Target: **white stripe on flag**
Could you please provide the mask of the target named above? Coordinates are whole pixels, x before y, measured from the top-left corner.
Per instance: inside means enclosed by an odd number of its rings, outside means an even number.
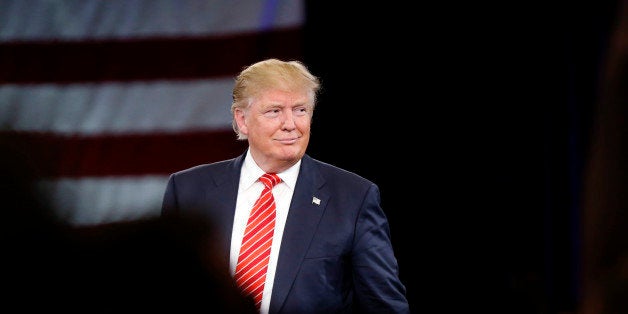
[[[42,192],[45,198],[50,201],[50,206],[62,220],[76,226],[92,225],[105,223],[154,217],[160,214],[161,203],[168,176],[135,176],[125,177],[91,178],[87,177],[76,179],[67,178],[40,182]]]
[[[301,28],[305,23],[305,0],[106,0],[0,0],[0,43],[13,51],[34,51],[32,47],[20,43],[42,42],[42,47],[49,48],[60,42],[60,50],[49,50],[59,54],[43,60],[27,58],[14,73],[30,73],[30,76],[9,75],[9,82],[33,82],[33,84],[0,84],[0,129],[29,133],[44,132],[43,138],[56,139],[55,135],[75,135],[79,138],[90,137],[85,142],[70,143],[70,149],[92,152],[90,164],[101,163],[99,151],[89,149],[95,142],[121,138],[124,145],[125,135],[140,134],[151,139],[150,134],[157,134],[157,142],[162,134],[231,129],[230,103],[233,77],[223,79],[181,80],[176,78],[209,77],[203,75],[231,75],[221,71],[173,73],[166,68],[165,76],[146,71],[147,76],[138,76],[147,81],[133,81],[133,76],[110,77],[101,73],[102,81],[89,83],[90,76],[71,75],[57,84],[41,71],[56,70],[56,58],[67,52],[95,51],[101,41],[123,56],[115,55],[108,66],[123,66],[126,60],[123,49],[142,47],[146,38],[167,39],[164,44],[175,45],[179,42],[201,42],[214,43],[213,35],[221,45],[224,39],[235,39],[236,46],[243,37],[248,45],[248,36],[272,30]],[[51,201],[50,205],[70,224],[87,225],[141,218],[159,214],[167,176],[143,176],[113,172],[109,175],[90,177],[98,170],[84,174],[71,172],[41,182]],[[227,63],[240,60],[238,51],[225,51]],[[267,51],[261,47],[259,51],[246,51],[262,58]],[[65,168],[68,160],[55,161]],[[162,173],[148,166],[149,173]],[[297,44],[292,42],[281,42],[282,46]],[[29,68],[27,62],[33,62],[35,70]],[[81,159],[68,161],[81,165]],[[112,151],[104,151],[106,156],[111,156]],[[58,144],[63,148],[65,137]],[[67,83],[83,79],[82,83]],[[68,156],[77,156],[75,152],[69,152]],[[160,46],[162,41],[149,44]],[[83,143],[92,145],[84,149]],[[156,159],[165,157],[155,154]],[[81,59],[75,67],[81,66]],[[170,72],[172,80],[167,79]]]
[[[20,131],[39,131],[65,134],[98,135],[113,133],[118,134],[123,133],[172,132],[202,129],[207,130],[231,128],[231,118],[230,109],[233,78],[217,80],[170,81],[60,85],[51,84],[37,85],[0,85],[0,125],[5,129]]]
[[[301,26],[304,20],[304,1],[284,0],[261,1],[257,0],[242,0],[238,1],[226,0],[133,0],[77,0],[54,1],[36,0],[0,0],[0,41],[77,40],[134,39],[152,37],[193,37],[226,34],[254,32],[265,29],[289,28]]]

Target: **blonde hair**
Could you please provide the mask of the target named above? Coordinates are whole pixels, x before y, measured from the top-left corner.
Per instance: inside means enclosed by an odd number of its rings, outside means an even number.
[[[248,109],[256,96],[263,91],[270,89],[279,89],[292,91],[297,90],[305,90],[309,94],[311,107],[310,114],[312,114],[316,103],[316,99],[320,86],[320,81],[317,77],[310,73],[306,66],[300,61],[284,61],[272,58],[255,63],[244,68],[236,78],[232,94],[232,103],[231,107],[232,121],[232,126],[239,140],[243,140],[248,139],[246,135],[241,133],[235,120],[234,114],[236,109],[240,109],[244,110]]]

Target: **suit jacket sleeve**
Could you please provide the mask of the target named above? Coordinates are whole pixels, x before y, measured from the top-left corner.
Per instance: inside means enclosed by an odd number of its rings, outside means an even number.
[[[392,247],[388,221],[380,205],[379,191],[376,185],[372,184],[366,195],[358,216],[356,227],[356,235],[352,258],[354,283],[356,292],[355,297],[361,313],[409,313],[408,303],[405,294],[405,288],[399,279],[397,262]]]

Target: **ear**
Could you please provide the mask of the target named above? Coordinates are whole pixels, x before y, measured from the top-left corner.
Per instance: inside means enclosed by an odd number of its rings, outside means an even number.
[[[248,130],[246,122],[245,111],[241,109],[235,109],[234,114],[234,118],[241,133],[248,135]]]

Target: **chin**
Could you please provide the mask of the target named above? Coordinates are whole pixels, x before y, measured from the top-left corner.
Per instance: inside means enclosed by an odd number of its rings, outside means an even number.
[[[304,154],[300,151],[294,151],[286,152],[288,151],[283,151],[281,155],[281,159],[285,161],[295,161],[301,158]]]

